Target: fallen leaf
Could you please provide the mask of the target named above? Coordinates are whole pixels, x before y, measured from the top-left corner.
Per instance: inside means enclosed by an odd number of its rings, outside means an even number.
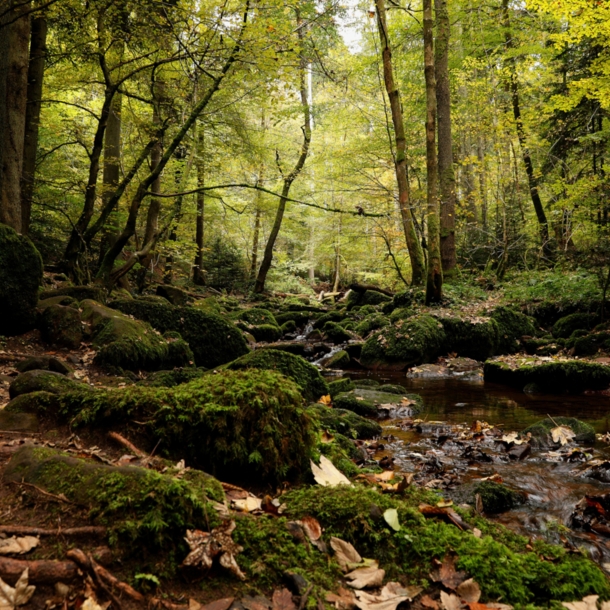
[[[358,589],[378,587],[382,585],[385,574],[385,570],[379,568],[377,562],[373,562],[370,566],[359,568],[345,575],[347,576],[344,577],[352,582],[347,583],[352,587]]]
[[[573,431],[569,426],[562,425],[554,428],[550,431],[553,442],[559,443],[563,446],[569,443],[576,435]]]
[[[570,610],[597,610],[597,601],[600,596],[594,595],[584,597],[581,601],[567,602],[562,602],[562,605]]]
[[[320,524],[314,517],[308,516],[304,516],[300,521],[304,531],[308,537],[312,542],[319,540],[322,534],[322,528]]]
[[[422,591],[422,587],[412,586],[404,588],[398,582],[390,582],[383,587],[380,592],[376,594],[372,594],[361,591],[356,591],[357,600],[356,605],[362,610],[395,610],[399,604],[406,601],[410,601]]]
[[[337,610],[350,610],[354,608],[356,604],[356,598],[353,592],[340,586],[337,594],[333,593],[328,593],[326,596],[326,601],[333,604]]]
[[[207,569],[211,568],[214,558],[218,557],[220,565],[231,572],[242,581],[246,578],[235,560],[235,556],[244,549],[232,540],[231,535],[237,525],[233,520],[225,522],[210,532],[204,532],[200,530],[187,530],[185,539],[190,548],[190,552],[183,562],[183,566],[201,566]]]
[[[332,442],[333,441],[335,437],[327,431],[326,430],[322,432],[321,439],[320,439],[323,444],[327,444]]]
[[[7,584],[0,577],[0,610],[12,610],[18,606],[25,605],[31,598],[36,588],[35,586],[29,586],[28,581],[29,571],[27,567],[21,575],[16,583],[14,588]]]
[[[481,538],[482,537],[482,533],[480,529],[475,527],[472,531],[473,535],[477,538]]]
[[[374,474],[374,478],[379,481],[383,481],[386,482],[392,480],[395,476],[395,475],[394,471],[385,471],[381,473]]]
[[[443,500],[441,501],[440,501],[435,505],[439,508],[447,508],[454,505],[452,500],[448,500],[448,501]]]
[[[471,578],[461,583],[456,589],[456,593],[462,598],[462,600],[468,603],[476,603],[480,600],[481,592],[479,585]]]
[[[232,500],[233,506],[238,510],[244,512],[253,512],[257,510],[261,510],[262,506],[262,500],[252,495],[248,495],[245,499],[238,499]]]
[[[395,508],[391,508],[386,510],[383,514],[384,519],[389,526],[396,531],[400,531],[401,527],[399,522],[397,510]]]
[[[39,544],[40,541],[38,537],[32,536],[17,537],[13,536],[6,539],[0,540],[0,554],[4,555],[7,554],[23,554],[28,552]]]
[[[202,604],[201,604],[194,599],[189,597],[188,610],[199,610],[202,608]]]
[[[332,487],[340,485],[347,485],[352,486],[352,484],[347,477],[338,470],[329,459],[322,455],[320,458],[320,466],[318,466],[312,461],[310,461],[315,481],[320,485]]]
[[[441,603],[444,610],[460,610],[462,607],[462,603],[457,595],[451,594],[441,591],[440,598],[441,596]]]
[[[362,563],[362,558],[353,546],[347,542],[335,537],[331,537],[330,542],[331,547],[335,552],[335,556],[340,566],[344,571],[348,570],[350,566],[355,566]]]
[[[422,606],[426,608],[430,608],[433,610],[439,610],[439,606],[438,602],[434,600],[428,595],[424,595],[419,600]]]
[[[296,606],[293,601],[292,595],[288,589],[285,588],[274,591],[272,598],[272,610],[296,610]]]
[[[325,395],[321,396],[318,402],[320,404],[326,405],[327,406],[331,405],[332,401],[331,396],[329,395]]]
[[[456,558],[452,555],[447,555],[438,569],[433,573],[431,575],[432,580],[436,582],[440,582],[448,589],[454,590],[462,583],[466,580],[467,576],[466,572],[456,570],[455,565]]]

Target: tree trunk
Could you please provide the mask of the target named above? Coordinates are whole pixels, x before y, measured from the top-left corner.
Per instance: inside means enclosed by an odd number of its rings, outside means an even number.
[[[395,167],[399,197],[399,203],[404,234],[411,262],[413,285],[423,285],[425,272],[425,263],[422,249],[417,236],[414,221],[414,213],[410,200],[410,193],[407,172],[406,145],[406,139],[399,92],[394,82],[391,52],[389,42],[386,17],[385,0],[375,0],[377,11],[379,35],[381,44],[385,86],[389,99],[395,135],[396,150]]]
[[[205,274],[203,261],[205,196],[204,191],[199,191],[196,196],[196,204],[197,208],[196,217],[196,249],[195,262],[193,272],[193,280],[196,285],[205,285]],[[205,161],[204,152],[205,148],[204,131],[203,125],[200,125],[197,140],[198,153],[196,161],[197,187],[202,189],[205,185]]]
[[[488,203],[487,190],[487,175],[485,153],[484,143],[483,138],[479,135],[477,143],[477,151],[478,167],[481,208],[481,223],[484,231],[486,232],[488,223],[487,214]]]
[[[450,31],[450,25],[447,7],[447,0],[435,0],[437,24],[437,36],[435,54],[436,95],[438,120],[438,168],[440,191],[440,246],[443,272],[447,277],[457,265],[456,257],[455,232],[456,194],[453,160],[450,88],[448,62]]]
[[[104,206],[108,204],[119,184],[121,159],[121,120],[122,98],[121,94],[117,93],[113,100],[104,137],[104,156],[102,202]],[[108,248],[117,239],[117,211],[116,206],[103,232],[100,249],[100,263]]]
[[[549,235],[548,222],[539,193],[538,180],[535,174],[533,163],[527,142],[520,107],[519,87],[514,56],[507,59],[509,68],[509,86],[512,102],[513,114],[518,138],[526,171],[531,198],[538,222],[543,251],[547,255],[551,254],[551,245],[549,241]],[[505,33],[506,48],[509,52],[515,47],[511,29],[508,0],[502,0],[502,9]]]
[[[257,190],[255,201],[255,213],[253,239],[251,257],[251,263],[249,277],[251,282],[254,282],[256,277],[258,264],[258,255],[260,234],[261,218],[261,206],[262,192]],[[257,184],[262,187],[264,184],[264,168],[261,163]]]
[[[27,99],[22,176],[21,181],[21,200],[22,232],[25,236],[29,231],[38,146],[38,137],[46,53],[47,19],[43,16],[35,16],[31,24],[31,39],[28,72]]]
[[[438,190],[437,186],[438,176],[436,149],[436,91],[434,57],[432,0],[423,0],[424,67],[425,71],[426,95],[426,155],[427,177],[427,217],[428,237],[427,241],[428,257],[428,268],[426,294],[426,304],[441,302],[442,297],[442,286],[443,278],[440,247],[440,231]]]
[[[262,293],[265,289],[266,278],[272,262],[274,246],[281,227],[287,201],[292,184],[300,173],[307,159],[311,138],[311,111],[305,78],[306,65],[303,56],[300,63],[300,97],[304,117],[303,134],[303,142],[300,155],[292,171],[284,178],[282,191],[273,226],[269,235],[257,277],[254,289],[254,293]],[[305,34],[300,26],[297,32],[302,45]]]
[[[0,222],[10,226],[18,232],[22,231],[21,190],[21,180],[23,164],[26,112],[28,67],[30,32],[30,15],[18,16],[28,10],[30,4],[14,0],[9,0],[8,11],[2,21],[13,23],[3,26],[0,37]]]
[[[340,253],[341,238],[342,224],[342,219],[343,218],[339,217],[337,234],[335,246],[335,262],[334,279],[332,292],[337,292],[339,288],[340,280],[340,266],[341,262]]]
[[[178,162],[174,174],[174,179],[176,190],[179,193],[182,189],[185,168],[182,162],[186,155],[186,149],[183,147],[179,147],[176,152],[175,157]],[[175,204],[177,211],[177,215],[172,225],[171,231],[167,241],[177,242],[178,218],[181,212],[183,199],[183,195],[177,195]],[[172,284],[173,280],[173,269],[174,258],[171,252],[166,257],[163,282],[166,284]]]

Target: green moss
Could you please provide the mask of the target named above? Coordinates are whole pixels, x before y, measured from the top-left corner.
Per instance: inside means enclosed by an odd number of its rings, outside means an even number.
[[[350,410],[347,410],[336,407],[332,408],[322,405],[315,404],[310,406],[308,410],[314,413],[320,425],[323,429],[336,432],[349,438],[369,439],[381,435],[382,429],[380,425],[376,422],[356,414]]]
[[[395,384],[383,384],[375,388],[376,391],[404,396],[406,395],[406,389],[402,386]]]
[[[191,367],[183,367],[168,371],[164,370],[151,373],[146,378],[138,383],[140,385],[154,387],[173,387],[180,384],[187,383],[204,375],[207,371],[207,369]]]
[[[213,368],[231,361],[249,352],[246,342],[241,332],[232,324],[218,315],[199,310],[193,307],[176,307],[170,304],[164,304],[137,299],[112,302],[112,307],[122,312],[149,323],[157,330],[163,333],[169,331],[178,332],[191,348],[196,364],[208,368]]]
[[[323,366],[328,369],[339,369],[347,367],[350,363],[350,358],[348,353],[344,350],[340,350],[332,355],[327,359],[323,361]]]
[[[78,349],[83,338],[83,331],[79,310],[74,308],[57,304],[46,306],[40,319],[39,325],[42,340],[47,343],[64,347],[71,349]]]
[[[490,317],[497,323],[498,329],[498,341],[496,353],[501,354],[510,354],[518,351],[520,345],[520,341],[523,336],[532,336],[536,334],[536,330],[533,318],[507,307],[501,306],[496,308],[490,313]]]
[[[278,324],[284,324],[285,322],[292,321],[299,327],[306,325],[309,320],[318,318],[322,315],[318,312],[302,311],[291,311],[283,313],[277,314],[276,313],[275,318]]]
[[[373,331],[386,327],[389,323],[388,318],[380,313],[373,313],[357,324],[354,330],[359,335],[364,338],[368,336]]]
[[[458,558],[458,568],[464,570],[480,584],[483,595],[481,601],[502,599],[502,603],[547,605],[550,600],[568,600],[579,599],[588,594],[598,594],[605,598],[610,597],[610,586],[603,572],[585,556],[571,553],[562,547],[536,543],[533,551],[527,549],[528,539],[509,533],[502,537],[503,528],[494,525],[494,537],[486,535],[479,539],[467,531],[461,531],[452,525],[432,519],[426,520],[417,509],[420,502],[436,504],[438,496],[417,488],[409,488],[403,497],[394,497],[357,486],[351,487],[297,489],[283,496],[290,517],[295,518],[310,515],[318,519],[325,530],[325,537],[336,536],[352,543],[362,556],[376,559],[385,570],[387,580],[400,580],[412,584],[419,582],[427,584],[434,560],[442,560],[448,552],[455,552]],[[379,515],[389,508],[397,508],[401,529],[394,533]]]
[[[322,329],[327,322],[335,322],[337,323],[345,319],[346,315],[346,311],[332,310],[317,318],[313,324],[314,328]]]
[[[95,286],[68,286],[53,290],[42,291],[39,296],[40,300],[61,296],[67,296],[72,298],[79,302],[85,300],[92,300],[103,303],[106,301],[106,294],[103,288]]]
[[[476,317],[469,317],[439,316],[439,320],[443,326],[446,337],[445,350],[449,353],[455,353],[461,356],[483,361],[491,357],[496,352],[499,341],[499,329],[496,320],[488,318]]]
[[[33,413],[41,415],[49,414],[53,414],[59,409],[59,400],[56,394],[48,391],[41,390],[19,395],[15,397],[5,406],[4,410],[8,412],[25,413]]]
[[[383,391],[382,386],[371,388],[361,388],[357,387],[353,390],[339,394],[333,399],[333,403],[336,408],[345,409],[366,417],[377,417],[379,414],[378,406],[387,405],[397,408],[401,406],[403,396],[410,401],[410,407],[414,413],[421,411],[423,404],[421,399],[418,395],[412,394],[408,394],[403,387],[400,394],[396,392],[398,386],[391,386],[390,391]]]
[[[30,240],[18,234],[10,227],[0,224],[0,335],[16,335],[31,329],[35,323],[35,310],[38,300],[38,290],[42,280],[43,264],[40,255]]]
[[[576,356],[591,356],[596,354],[601,349],[605,350],[610,348],[610,332],[606,331],[589,333],[588,335],[574,338],[573,343],[573,354]],[[578,331],[575,331],[572,335],[571,339],[572,339]]]
[[[230,317],[236,320],[240,320],[252,325],[268,325],[279,326],[275,318],[271,312],[265,309],[259,308],[252,308],[234,312]]]
[[[249,370],[212,373],[173,388],[151,388],[136,386],[114,390],[101,390],[63,394],[60,398],[61,408],[58,415],[71,422],[74,427],[124,426],[135,420],[142,423],[137,428],[140,434],[146,434],[149,450],[160,442],[159,450],[174,460],[185,459],[188,464],[230,480],[251,478],[259,481],[274,482],[297,477],[309,469],[309,459],[314,441],[313,429],[296,384],[275,371]]]
[[[377,305],[392,302],[392,297],[386,295],[380,292],[374,290],[358,291],[351,290],[348,296],[347,303],[347,310],[351,309],[356,306]]]
[[[329,391],[332,398],[336,396],[340,393],[349,391],[355,388],[354,382],[348,378],[340,378],[332,381],[328,383]]]
[[[90,325],[94,347],[97,351],[95,362],[102,365],[111,366],[129,370],[156,370],[189,365],[195,358],[189,347],[178,335],[172,334],[162,338],[149,324],[135,320],[122,313],[90,300],[84,300],[82,304],[82,319]]]
[[[591,330],[599,321],[599,315],[592,313],[574,313],[561,318],[553,325],[552,332],[553,336],[557,338],[562,338],[566,339],[570,337],[575,330]]]
[[[496,514],[510,510],[523,502],[522,497],[516,492],[502,484],[491,481],[484,481],[474,486],[473,495],[480,495],[484,511],[489,514]]]
[[[281,325],[280,329],[282,332],[282,334],[294,333],[297,329],[297,326],[294,320],[288,320]]]
[[[261,349],[245,355],[226,366],[229,370],[250,369],[257,369],[274,370],[293,380],[298,386],[307,401],[316,401],[323,395],[327,395],[329,391],[327,383],[320,374],[318,369],[301,357],[281,350],[271,349]]]
[[[575,418],[569,417],[554,417],[553,419],[547,418],[533,424],[526,428],[523,432],[523,434],[531,433],[532,437],[543,444],[554,444],[551,436],[550,431],[557,426],[569,426],[576,435],[575,442],[586,444],[590,444],[595,442],[595,429],[590,425]]]
[[[484,366],[484,379],[489,382],[502,384],[521,389],[530,384],[536,384],[543,392],[552,393],[580,393],[586,390],[600,390],[607,389],[610,385],[610,367],[600,364],[576,360],[541,363],[534,359],[529,360],[525,359],[512,365],[501,360],[488,360]]]
[[[378,413],[376,405],[373,401],[364,399],[360,396],[356,396],[355,392],[353,389],[352,391],[341,393],[334,397],[333,402],[335,408],[341,410],[346,410],[365,417],[376,417]]]
[[[181,478],[143,468],[110,466],[72,457],[53,449],[24,447],[13,456],[5,471],[5,480],[30,483],[54,494],[64,494],[69,500],[87,508],[92,521],[109,527],[111,543],[119,543],[123,549],[131,554],[136,545],[150,549],[162,549],[166,552],[180,550],[181,555],[187,550],[182,540],[186,529],[206,529],[218,525],[220,521],[210,501],[220,502],[224,500],[224,492],[219,482],[202,472],[189,471]]]
[[[65,375],[51,371],[39,370],[32,370],[21,374],[15,378],[10,385],[9,390],[10,397],[14,398],[23,394],[34,392],[43,391],[56,394],[77,390],[88,387],[81,383],[68,378]]]
[[[372,368],[389,368],[402,369],[406,367],[431,361],[438,356],[445,341],[445,334],[442,326],[439,321],[428,315],[418,315],[405,320],[401,320],[369,337],[362,348],[360,361],[364,366]]]
[[[415,315],[415,310],[411,308],[402,307],[393,310],[391,314],[389,315],[389,319],[392,323],[397,322],[400,320],[405,320]]]

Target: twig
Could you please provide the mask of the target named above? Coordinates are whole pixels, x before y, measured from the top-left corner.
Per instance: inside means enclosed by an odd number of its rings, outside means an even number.
[[[74,536],[103,537],[107,535],[107,528],[102,526],[88,526],[51,530],[41,528],[20,526],[0,525],[0,531],[6,534],[17,535],[52,536]]]
[[[144,459],[148,457],[146,453],[137,447],[127,439],[120,434],[112,431],[108,433],[108,436],[127,449],[139,458]]]
[[[56,495],[46,491],[35,485],[24,481],[7,481],[10,483],[17,485],[23,485],[34,489],[43,495],[51,498],[55,500],[77,506],[82,506],[74,502],[63,496]]]
[[[313,588],[313,584],[310,584],[303,595],[302,595],[299,603],[298,610],[304,610],[305,607],[309,596]]]
[[[553,424],[557,427],[560,425],[547,413],[547,417],[551,420]]]
[[[230,490],[237,491],[242,491],[248,493],[244,488],[228,483],[222,482],[221,482],[220,481],[222,488],[226,491],[232,491]]]

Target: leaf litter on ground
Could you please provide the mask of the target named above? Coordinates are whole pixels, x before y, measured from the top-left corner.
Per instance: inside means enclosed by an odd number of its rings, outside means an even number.
[[[7,584],[0,577],[0,610],[13,610],[17,607],[27,604],[35,592],[36,587],[28,584],[29,572],[27,567],[22,573],[16,583],[14,588]]]
[[[40,539],[35,536],[28,536],[18,537],[12,536],[12,537],[0,540],[0,555],[15,554],[23,554],[28,552],[39,545]]]
[[[351,482],[344,474],[339,471],[329,459],[322,455],[320,458],[320,466],[316,465],[314,461],[310,461],[313,474],[315,481],[322,486],[333,487],[340,485],[345,485],[352,486]]]

